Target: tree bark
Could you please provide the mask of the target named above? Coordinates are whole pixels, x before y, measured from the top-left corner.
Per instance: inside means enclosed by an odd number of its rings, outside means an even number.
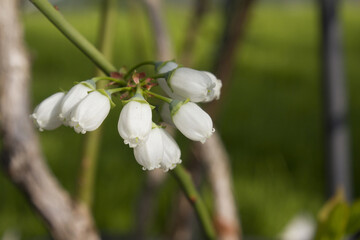
[[[346,83],[344,75],[342,53],[341,30],[338,18],[338,0],[320,0],[321,14],[322,40],[321,44],[322,50],[323,89],[324,103],[325,141],[325,153],[328,183],[328,197],[333,196],[340,187],[344,190],[348,200],[352,199],[351,172],[351,162],[349,128],[347,118],[347,108]]]
[[[215,61],[214,59],[213,71],[216,76],[223,81],[222,94],[223,97],[219,100],[215,101],[208,105],[206,109],[212,117],[216,120],[221,105],[231,84],[231,73],[232,75],[237,50],[239,46],[239,42],[243,35],[246,27],[247,19],[249,18],[250,10],[256,0],[227,0],[227,5],[225,6],[225,10],[224,14],[226,17],[224,31],[222,35],[222,39],[220,39],[219,48],[217,51]]]
[[[3,143],[3,147],[1,157],[1,165],[11,181],[23,192],[38,213],[41,215],[54,239],[64,240],[75,239],[84,239],[95,240],[99,238],[95,230],[92,218],[88,211],[84,206],[76,204],[59,184],[46,165],[39,146],[39,141],[29,117],[29,96],[28,91],[29,87],[30,73],[28,57],[25,50],[23,40],[23,34],[17,9],[18,1],[12,0],[0,0],[0,132]]]
[[[197,36],[203,19],[209,7],[209,0],[195,0],[194,2],[193,11],[192,15],[188,24],[188,25],[184,41],[183,46],[181,57],[181,63],[185,65],[186,66],[190,66],[192,65],[192,61],[194,54],[194,50],[196,39]]]
[[[143,0],[149,17],[150,22],[150,26],[152,29],[156,47],[157,60],[163,61],[166,60],[171,60],[173,57],[173,53],[171,41],[167,30],[166,29],[165,22],[163,19],[161,11],[161,0]]]

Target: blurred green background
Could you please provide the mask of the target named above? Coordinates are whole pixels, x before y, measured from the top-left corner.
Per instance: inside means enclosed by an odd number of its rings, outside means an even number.
[[[231,159],[235,195],[245,235],[253,235],[275,237],[294,215],[305,212],[315,216],[325,200],[325,185],[321,91],[319,12],[317,2],[257,1],[252,10],[245,36],[238,49],[231,90],[225,98],[217,128],[225,143]],[[145,175],[134,159],[131,149],[124,145],[117,131],[117,121],[121,107],[116,107],[104,122],[105,128],[97,174],[94,204],[94,213],[97,225],[101,231],[112,234],[125,234],[134,230],[134,213]],[[32,104],[33,108],[43,99],[60,89],[69,89],[75,81],[86,80],[94,75],[94,65],[50,24],[40,13],[30,8],[23,15],[27,42],[33,66]],[[359,186],[360,130],[360,65],[360,1],[344,1],[341,6],[341,23],[343,31],[346,76],[348,84],[355,198],[360,196]],[[153,41],[146,14],[134,14],[125,1],[119,1],[118,24],[114,57],[116,66],[130,66],[143,60],[154,59]],[[84,136],[76,134],[71,128],[61,127],[54,131],[40,133],[44,153],[51,168],[63,186],[74,195],[76,187],[76,179]],[[24,198],[0,171],[0,236],[8,229],[18,230],[25,239],[48,234],[40,219],[31,209]],[[194,65],[189,67],[204,70],[211,70],[213,56],[217,48],[223,20],[219,8],[213,7],[207,15],[196,42]],[[178,187],[170,176],[159,191],[155,219],[148,234],[161,236],[169,225],[169,219]],[[98,28],[99,12],[95,4],[90,6],[80,5],[72,10],[68,8],[61,9],[66,18],[90,40],[95,43]],[[164,10],[167,25],[177,53],[179,56],[190,13],[188,5],[167,4]],[[187,156],[188,140],[178,134],[183,156]],[[211,203],[209,188],[205,186],[203,193],[208,203]],[[137,34],[143,35],[143,39],[134,39]]]

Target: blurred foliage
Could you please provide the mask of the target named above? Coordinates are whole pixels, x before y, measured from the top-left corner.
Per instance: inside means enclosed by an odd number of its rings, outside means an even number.
[[[295,214],[306,211],[315,215],[324,200],[324,166],[322,148],[322,122],[320,78],[319,19],[317,6],[311,4],[291,3],[271,4],[259,1],[255,6],[246,32],[246,36],[237,53],[232,86],[224,99],[224,104],[217,126],[229,152],[234,178],[234,191],[245,235],[276,236]],[[100,230],[107,233],[124,234],[134,230],[134,213],[145,175],[133,157],[132,150],[123,144],[115,126],[121,109],[117,106],[105,121],[101,157],[98,165],[93,213]],[[94,65],[70,43],[40,14],[35,11],[24,14],[26,37],[33,65],[32,106],[59,89],[69,89],[73,82],[88,79],[94,75]],[[355,2],[345,2],[342,11],[345,53],[346,73],[349,83],[350,114],[354,159],[360,159],[360,149],[355,147],[360,144],[360,80],[359,64],[360,60],[360,24],[359,5]],[[145,14],[140,10],[135,11],[131,6],[120,4],[114,59],[116,66],[131,65],[142,60],[153,59],[154,53],[152,37]],[[63,186],[73,194],[75,190],[83,137],[69,128],[62,127],[54,131],[39,133],[48,164]],[[0,237],[8,228],[20,231],[25,238],[46,235],[45,227],[16,188],[0,172]],[[213,8],[206,18],[196,43],[193,68],[210,70],[221,33],[222,21],[219,8]],[[159,191],[157,205],[153,206],[156,216],[148,232],[153,235],[162,235],[171,222],[170,218],[178,187],[170,176]],[[166,9],[166,21],[178,55],[180,55],[182,43],[191,11],[185,6],[168,5]],[[87,8],[65,11],[59,6],[66,18],[90,40],[95,43],[98,23],[98,8]],[[178,133],[178,137],[185,165],[190,142]],[[203,193],[207,202],[211,203],[209,187],[205,187]],[[358,172],[360,161],[354,161],[354,172]],[[360,184],[359,175],[354,175],[356,185]],[[333,215],[343,214],[340,208]],[[359,188],[354,195],[359,196]],[[354,218],[350,211],[350,219]]]
[[[322,208],[318,215],[318,226],[315,238],[315,240],[339,240],[343,239],[347,236],[352,236],[360,232],[360,200],[355,201],[350,207],[349,204],[345,199],[343,193],[340,189],[337,194],[326,203]],[[360,237],[355,238],[359,239]]]

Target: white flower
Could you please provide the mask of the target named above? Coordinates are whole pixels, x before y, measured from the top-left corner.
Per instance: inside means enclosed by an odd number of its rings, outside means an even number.
[[[162,160],[160,164],[162,169],[165,171],[171,170],[175,168],[177,164],[179,164],[182,162],[180,158],[181,154],[180,148],[176,142],[168,132],[162,128],[158,129],[160,130],[162,137],[164,150],[164,154]]]
[[[136,94],[133,98],[131,98],[127,104],[123,108],[120,114],[118,125],[118,129],[120,136],[124,139],[124,143],[129,145],[131,148],[135,147],[142,141],[146,140],[151,130],[152,124],[152,113],[150,105],[146,101],[140,94]]]
[[[33,119],[33,120],[36,126],[38,127],[40,131],[47,130],[52,130],[60,126],[62,123],[58,117],[60,109],[60,104],[65,94],[63,92],[59,92],[52,95],[44,100],[35,108],[34,113],[29,116]]]
[[[185,99],[189,98],[193,102],[200,102],[204,101],[213,94],[213,89],[215,85],[207,74],[203,72],[188,68],[180,67],[175,70],[171,73],[169,75],[167,79],[168,84],[175,94]]]
[[[175,125],[183,135],[192,140],[197,141],[204,143],[206,139],[210,137],[215,130],[213,127],[213,122],[209,115],[196,104],[192,102],[182,101],[182,102],[174,100],[170,105],[172,118]]]
[[[209,102],[214,100],[214,99],[218,100],[220,97],[222,85],[222,81],[219,79],[217,79],[215,75],[209,72],[204,71],[204,73],[208,75],[212,81],[215,86],[213,89],[211,94],[206,98],[204,102]]]
[[[162,136],[161,131],[158,127],[156,127],[151,130],[147,139],[140,144],[134,148],[134,155],[136,160],[139,164],[143,166],[143,170],[152,170],[160,167],[160,164],[163,158],[164,153],[164,149]]]
[[[70,116],[71,120],[69,124],[73,127],[76,132],[84,134],[88,131],[93,131],[97,129],[102,123],[109,113],[111,106],[109,96],[106,95],[105,91],[103,92],[98,91],[94,91],[89,94],[77,105],[75,107],[72,111]]]
[[[88,80],[80,83],[72,87],[62,100],[60,113],[58,117],[62,120],[64,125],[69,125],[70,121],[70,116],[71,112],[77,104],[87,96],[89,91],[91,91],[95,90],[95,84],[92,80]]]

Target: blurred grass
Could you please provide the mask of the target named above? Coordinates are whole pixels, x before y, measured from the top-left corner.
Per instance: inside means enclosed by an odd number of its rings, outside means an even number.
[[[270,4],[259,2],[252,13],[244,41],[238,50],[233,78],[233,86],[225,99],[217,129],[222,136],[231,157],[235,194],[245,234],[252,235],[275,236],[293,215],[303,211],[315,214],[324,201],[324,174],[322,146],[322,122],[320,86],[319,41],[317,6],[308,4]],[[134,212],[145,174],[135,161],[131,150],[123,144],[116,127],[120,108],[116,107],[105,121],[101,158],[99,162],[96,183],[94,213],[98,227],[106,233],[126,233],[133,230]],[[26,37],[33,63],[33,83],[32,88],[33,106],[60,88],[69,89],[73,82],[88,79],[94,75],[94,66],[51,25],[43,16],[36,12],[24,14]],[[360,97],[357,93],[360,89],[360,26],[359,4],[355,2],[346,2],[342,9],[342,16],[344,33],[346,72],[349,82],[350,115],[352,134],[354,173],[358,172],[360,152],[356,146],[360,144]],[[57,130],[40,134],[45,156],[52,170],[64,187],[74,195],[83,137],[62,126]],[[122,8],[119,12],[116,46],[114,53],[116,66],[128,65],[153,58],[152,40],[146,17],[130,8]],[[7,229],[19,229],[25,238],[47,234],[40,220],[31,210],[22,196],[1,173],[0,178],[0,236]],[[222,22],[219,12],[211,12],[206,18],[194,53],[194,68],[210,70]],[[159,192],[156,219],[149,231],[153,234],[162,235],[168,225],[177,186],[170,177]],[[65,11],[66,18],[89,39],[95,43],[98,23],[98,12],[95,8],[78,11]],[[166,15],[168,27],[175,44],[177,53],[181,54],[181,46],[189,13],[185,8],[169,6]],[[189,142],[179,136],[184,157]],[[135,30],[144,39],[135,39]],[[209,198],[209,192],[206,187],[204,194]],[[359,176],[355,175],[356,183],[360,183]],[[356,197],[360,194],[357,188]]]

